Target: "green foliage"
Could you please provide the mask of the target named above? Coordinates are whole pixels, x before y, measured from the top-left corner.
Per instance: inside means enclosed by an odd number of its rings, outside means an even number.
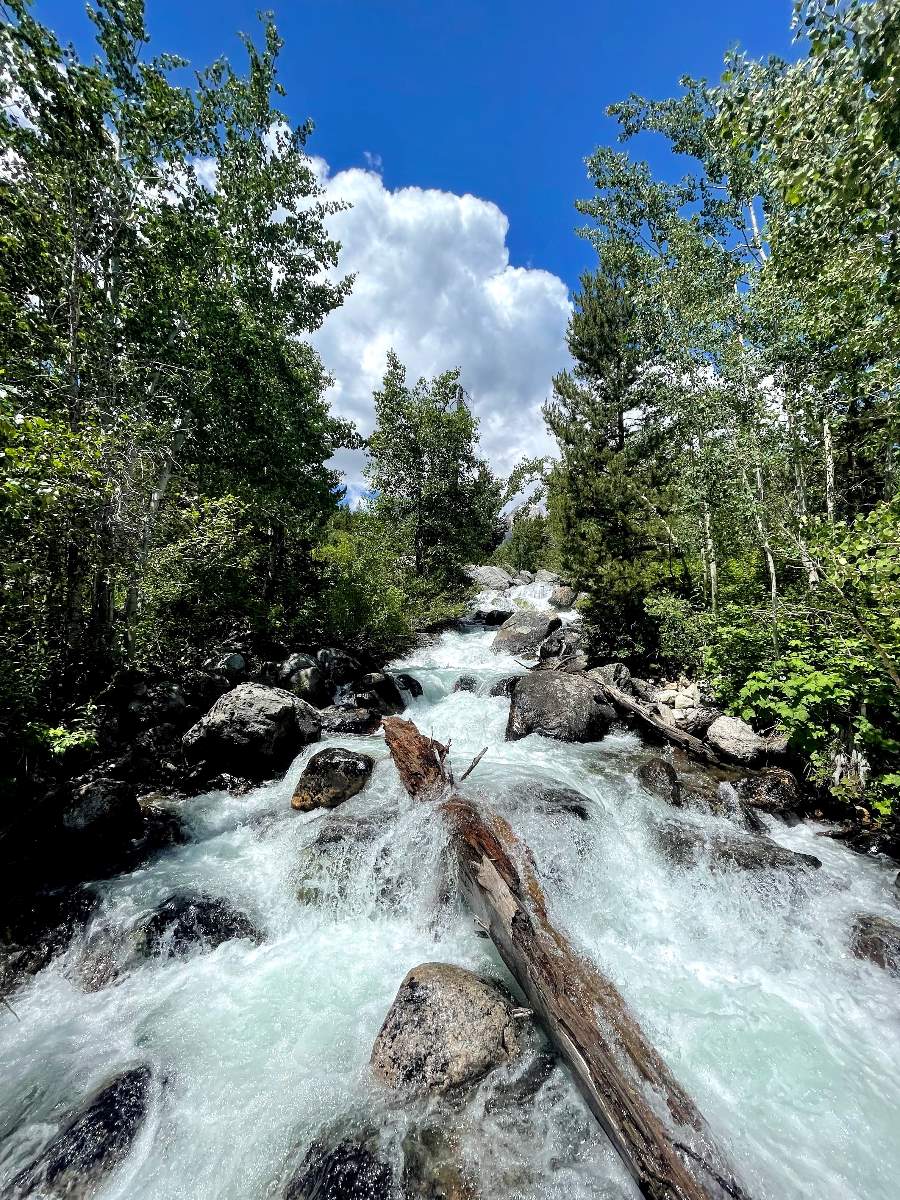
[[[89,703],[80,708],[68,725],[52,727],[37,722],[30,725],[26,732],[29,739],[46,750],[54,758],[62,759],[69,755],[81,753],[95,749],[97,745],[97,732],[96,727],[97,713],[95,704]]]
[[[698,609],[685,597],[665,591],[648,594],[644,602],[644,608],[648,616],[656,623],[655,640],[661,665],[671,668],[679,668],[700,676],[706,668],[706,651],[709,637],[710,623],[708,612]]]
[[[491,563],[505,568],[514,573],[525,570],[533,573],[540,569],[551,569],[555,561],[555,548],[552,542],[548,520],[545,515],[524,512],[515,514],[508,535],[489,558]]]

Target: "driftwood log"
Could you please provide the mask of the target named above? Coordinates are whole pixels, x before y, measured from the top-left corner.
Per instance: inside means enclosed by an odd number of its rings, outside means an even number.
[[[438,801],[451,829],[463,896],[490,936],[561,1056],[568,1064],[585,1099],[647,1200],[748,1200],[703,1117],[647,1039],[615,985],[582,956],[552,923],[530,851],[501,817],[481,811],[475,803],[448,788],[444,764],[447,748],[420,734],[412,723],[393,716],[384,720],[386,741],[407,791],[414,796]]]
[[[681,747],[692,756],[720,766],[732,766],[703,741],[664,721],[646,705],[604,681],[595,680],[599,690],[613,705],[637,718],[639,722],[671,742]]]

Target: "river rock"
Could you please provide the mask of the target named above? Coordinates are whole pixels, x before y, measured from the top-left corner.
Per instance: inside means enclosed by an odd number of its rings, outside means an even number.
[[[328,748],[317,753],[311,757],[298,781],[291,802],[292,808],[305,812],[320,808],[333,809],[362,790],[370,777],[374,766],[374,760],[368,755],[341,748]]]
[[[540,663],[538,670],[557,669],[573,673],[583,673],[588,666],[588,658],[585,648],[583,635],[577,627],[568,626],[557,630],[542,642],[539,648]]]
[[[541,643],[562,624],[558,616],[542,612],[524,610],[517,613],[504,623],[497,632],[491,647],[493,652],[537,658]]]
[[[481,1079],[486,1073],[518,1056],[520,1050],[511,1003],[499,987],[458,966],[440,963],[427,963],[412,969],[405,977],[373,1046],[371,1065],[375,1076],[389,1088],[413,1094],[436,1094],[449,1092]]]
[[[313,1142],[299,1167],[287,1184],[282,1194],[284,1200],[392,1200],[394,1192],[392,1167],[380,1153],[377,1131],[368,1128],[347,1133],[339,1121],[337,1128],[323,1133]]]
[[[562,581],[559,575],[551,571],[544,569],[539,569],[535,574],[534,581],[539,583],[560,584]]]
[[[763,761],[769,749],[769,742],[754,731],[749,724],[739,718],[728,716],[719,716],[708,728],[706,735],[708,743],[723,756],[747,766],[754,766]]]
[[[678,866],[692,867],[706,861],[712,871],[743,870],[753,871],[768,870],[797,873],[821,867],[821,861],[812,855],[791,851],[764,837],[740,836],[717,832],[709,832],[684,822],[666,821],[658,825],[654,832],[655,840],[668,859]]]
[[[591,801],[574,789],[563,786],[542,786],[535,789],[529,789],[528,794],[538,811],[549,816],[558,815],[574,816],[583,821],[587,821],[590,817]]]
[[[514,610],[510,608],[493,607],[487,608],[477,608],[472,614],[472,621],[489,626],[498,626],[502,625],[514,615]]]
[[[559,671],[546,671],[517,677],[512,689],[510,710],[505,739],[513,742],[536,732],[569,743],[600,740],[610,727],[615,714],[603,703],[595,685],[584,677]]]
[[[351,682],[362,674],[363,670],[358,660],[341,649],[331,647],[320,649],[316,655],[316,663],[322,671],[325,676],[332,684],[341,685]]]
[[[586,673],[590,676],[611,685],[624,692],[629,693],[631,689],[632,678],[629,669],[623,662],[613,662],[593,668]]]
[[[534,573],[524,569],[518,572],[516,578],[517,583],[524,585],[531,584],[534,580]]]
[[[378,711],[353,705],[337,705],[321,710],[320,715],[323,733],[336,734],[369,735],[377,731],[381,724],[382,714]]]
[[[423,687],[417,678],[410,674],[406,673],[398,673],[394,677],[397,684],[400,689],[407,692],[415,699],[423,695]]]
[[[673,766],[668,762],[658,757],[654,757],[638,767],[637,776],[644,787],[655,796],[676,807],[680,807],[682,803],[682,784]]]
[[[465,573],[481,590],[492,590],[503,591],[508,589],[513,584],[513,579],[503,568],[487,565],[479,566],[469,565],[463,568]]]
[[[574,589],[566,585],[560,585],[555,588],[548,598],[548,602],[550,606],[558,610],[568,610],[572,608],[576,599],[576,593]]]
[[[797,780],[789,771],[778,768],[766,768],[757,774],[741,778],[736,785],[737,794],[742,801],[765,812],[780,814],[794,811],[799,807],[801,799],[800,790]]]
[[[244,683],[222,696],[202,719],[183,736],[184,747],[192,756],[201,760],[212,770],[230,772],[249,779],[262,779],[285,768],[304,746],[320,739],[321,721],[316,709],[285,690],[254,683]]]
[[[155,909],[151,916],[139,925],[134,934],[135,949],[144,957],[161,956],[185,957],[196,949],[209,951],[230,940],[246,938],[260,944],[264,938],[248,917],[223,898],[200,894],[177,893],[171,896]]]
[[[91,1196],[105,1177],[125,1159],[145,1120],[151,1099],[152,1073],[149,1067],[143,1065],[125,1071],[104,1085],[76,1112],[69,1117],[32,1163],[12,1181],[4,1195],[11,1200],[23,1200],[27,1197],[70,1197],[75,1200]]]
[[[489,689],[489,696],[494,697],[510,697],[516,680],[519,676],[507,676],[495,682]]]
[[[74,780],[69,798],[62,811],[62,824],[64,833],[89,836],[93,840],[112,838],[116,840],[138,829],[141,817],[135,787],[130,783],[100,773]]]
[[[350,696],[357,706],[378,710],[384,715],[395,714],[403,711],[405,704],[401,691],[392,677],[382,672],[372,672],[362,676],[354,682],[349,691]]]
[[[900,924],[880,916],[860,914],[855,918],[851,938],[851,949],[858,958],[866,958],[893,974],[900,976]]]
[[[454,683],[452,690],[454,693],[459,692],[468,692],[473,693],[477,691],[478,685],[478,681],[476,677],[471,675],[461,675]]]

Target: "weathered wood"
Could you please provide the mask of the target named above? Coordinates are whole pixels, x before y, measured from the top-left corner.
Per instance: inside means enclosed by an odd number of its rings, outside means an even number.
[[[615,985],[581,955],[553,925],[529,849],[502,818],[481,811],[470,801],[445,789],[441,808],[453,831],[462,893],[530,1002],[556,1048],[568,1064],[586,1100],[645,1197],[651,1200],[717,1200],[746,1198],[699,1111],[646,1038]],[[399,722],[406,727],[399,737],[394,730],[388,744],[409,794],[436,799],[442,795],[433,772],[419,770],[432,745],[409,722]]]
[[[595,679],[598,688],[611,703],[632,715],[668,740],[681,747],[695,757],[720,766],[732,766],[703,741],[665,722],[646,705],[629,696],[614,686],[604,681]]]
[[[414,723],[398,717],[384,717],[382,724],[386,743],[399,773],[404,787],[411,796],[427,799],[433,798],[447,787],[447,781],[444,764],[449,748],[421,734]]]

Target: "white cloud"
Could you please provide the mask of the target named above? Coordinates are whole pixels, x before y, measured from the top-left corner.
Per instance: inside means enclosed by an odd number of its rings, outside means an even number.
[[[354,167],[331,176],[327,164],[318,158],[313,164],[329,198],[348,200],[353,207],[330,218],[330,229],[343,245],[338,274],[356,273],[353,291],[341,309],[330,315],[313,340],[336,382],[330,398],[337,413],[351,417],[365,435],[372,430],[372,393],[382,380],[388,348],[394,347],[413,379],[458,366],[481,423],[482,451],[497,471],[508,472],[523,455],[545,454],[553,449],[539,409],[549,393],[551,376],[569,363],[564,334],[571,309],[564,281],[547,271],[510,266],[506,239],[509,220],[495,204],[472,196],[415,188],[388,190],[378,172]],[[362,455],[347,453],[337,460],[352,482],[359,479]]]

